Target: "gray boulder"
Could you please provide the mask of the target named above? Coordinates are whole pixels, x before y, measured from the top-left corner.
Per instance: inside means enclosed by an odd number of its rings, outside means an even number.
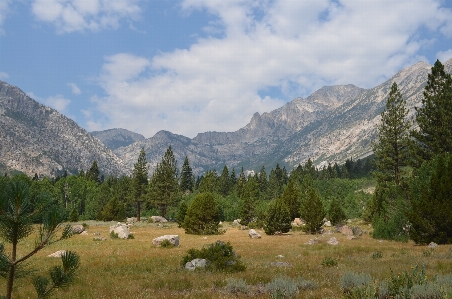
[[[256,230],[252,229],[251,230],[250,228],[249,233],[250,238],[254,239],[257,238],[261,238],[261,236]]]
[[[64,250],[59,250],[47,256],[50,257],[55,257],[59,258],[63,256],[62,255],[66,253],[66,251]]]
[[[153,245],[158,246],[160,246],[161,242],[165,240],[167,240],[172,244],[175,246],[179,246],[179,243],[180,239],[179,235],[165,235],[153,239],[152,241]]]
[[[83,225],[77,224],[79,225],[74,225],[71,227],[74,234],[81,234],[84,230],[85,232],[85,227],[84,229]]]
[[[110,226],[110,233],[113,232],[118,235],[118,238],[123,239],[128,239],[128,238],[130,234],[130,230],[128,226],[129,225],[123,224],[118,222],[118,223],[112,226]]]
[[[338,245],[339,243],[335,237],[331,237],[329,241],[327,241],[328,244],[333,245]]]
[[[185,269],[192,271],[196,269],[197,268],[204,268],[208,265],[208,261],[206,259],[202,259],[196,258],[198,259],[194,259],[191,261],[186,263],[185,265]]]
[[[341,233],[344,235],[349,236],[353,235],[353,231],[352,228],[348,227],[350,226],[344,225],[341,229]]]
[[[430,244],[429,242],[428,248],[432,248],[433,249],[438,247],[438,244],[434,243],[436,242],[431,242]]]
[[[164,223],[168,222],[167,219],[163,218],[165,217],[159,216],[151,216],[152,222],[157,223]]]
[[[356,226],[357,227],[352,227],[353,235],[357,236],[361,236],[363,235],[363,231],[360,227]]]

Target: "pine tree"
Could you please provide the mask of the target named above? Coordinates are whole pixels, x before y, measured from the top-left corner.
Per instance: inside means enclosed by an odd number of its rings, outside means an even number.
[[[133,200],[137,205],[137,221],[140,221],[141,211],[141,204],[145,199],[146,190],[148,183],[148,168],[146,158],[146,154],[144,148],[142,148],[139,155],[137,162],[134,166],[132,186],[133,186]]]
[[[179,187],[178,185],[177,162],[174,156],[171,146],[170,145],[165,153],[160,164],[158,164],[151,179],[150,190],[150,200],[160,208],[162,217],[166,217],[166,213],[168,205],[174,204],[178,197],[178,191]]]
[[[282,198],[279,198],[272,201],[269,206],[264,222],[264,230],[267,235],[272,235],[280,233],[286,233],[292,228],[291,223],[293,218],[291,217],[289,209]]]
[[[100,184],[100,172],[98,168],[97,162],[98,161],[94,160],[90,168],[86,174],[86,178],[99,184]]]
[[[183,226],[186,233],[190,234],[207,235],[218,234],[222,233],[219,228],[220,216],[220,210],[216,202],[213,193],[201,193],[196,196],[190,206],[189,206],[185,216]]]
[[[410,123],[406,118],[408,114],[406,103],[398,89],[397,83],[393,83],[386,104],[386,108],[381,114],[381,124],[377,125],[378,133],[378,139],[376,143],[373,143],[373,150],[375,154],[375,164],[376,170],[374,173],[379,184],[393,182],[398,185],[401,185],[404,174],[403,168],[409,164],[409,135]]]
[[[243,199],[245,189],[246,181],[246,176],[245,176],[243,167],[242,167],[240,172],[239,177],[236,184],[236,192],[238,197]]]
[[[227,196],[230,192],[230,181],[229,172],[227,166],[225,165],[221,174],[219,178],[219,193],[224,196]]]
[[[440,244],[452,244],[452,217],[450,216],[452,213],[452,155],[447,153],[436,156],[432,161],[423,164],[417,173],[417,175],[413,180],[411,186],[411,210],[408,215],[411,226],[410,236],[417,244],[426,244],[433,242]]]
[[[259,188],[257,178],[251,177],[245,184],[242,195],[241,200],[242,198],[242,203],[240,215],[241,223],[243,225],[247,225],[251,222],[254,221],[257,215],[256,207],[256,203],[259,198]]]
[[[320,196],[318,192],[313,185],[312,179],[309,174],[304,178],[301,190],[301,199],[300,216],[306,223],[304,228],[308,233],[314,234],[319,231],[323,224],[323,220],[326,215]]]
[[[213,171],[207,171],[207,172],[203,179],[200,183],[199,188],[199,192],[206,192],[217,193],[218,191],[218,178],[217,174],[215,170],[211,170]]]
[[[414,153],[415,159],[414,166],[419,168],[423,161],[430,160],[437,155],[446,152],[452,152],[452,79],[451,75],[445,72],[443,64],[438,59],[431,70],[431,74],[428,75],[428,81],[423,93],[422,106],[416,109],[416,120],[419,126],[419,130],[412,131],[412,135],[415,139]]]
[[[235,171],[235,168],[233,168],[231,172],[230,179],[230,188],[233,189],[234,189],[237,183],[237,179]]]
[[[289,180],[289,182],[286,188],[283,193],[282,197],[282,200],[289,210],[291,219],[293,220],[295,218],[299,217],[300,203],[300,195],[298,190],[296,186],[293,181],[294,180]]]
[[[337,196],[334,196],[330,204],[330,208],[328,214],[329,219],[331,223],[331,224],[335,225],[339,224],[346,219],[346,217],[345,213],[342,208],[341,203],[341,202]]]
[[[264,199],[267,195],[268,191],[268,180],[267,175],[265,170],[265,166],[262,166],[261,170],[260,170],[258,178],[259,186],[260,197]]]
[[[192,169],[189,164],[188,157],[186,156],[183,164],[182,167],[180,179],[180,190],[183,192],[189,191],[192,192],[193,190],[193,176]]]

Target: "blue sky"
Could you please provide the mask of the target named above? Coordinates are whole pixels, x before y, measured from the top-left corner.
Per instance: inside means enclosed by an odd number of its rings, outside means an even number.
[[[119,127],[128,129],[150,137],[161,129],[191,137],[206,131],[234,131],[247,124],[255,112],[269,112],[298,97],[305,97],[325,85],[352,84],[366,88],[373,87],[386,80],[403,68],[422,60],[432,64],[437,58],[444,62],[452,56],[452,1],[416,0],[385,1],[329,0],[297,1],[249,0],[48,0],[0,0],[0,79],[18,87],[38,101],[65,114],[89,131]]]

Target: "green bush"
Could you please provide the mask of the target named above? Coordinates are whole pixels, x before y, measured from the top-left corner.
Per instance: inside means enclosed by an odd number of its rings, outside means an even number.
[[[110,234],[110,238],[114,239],[118,239],[119,238],[118,234],[113,231],[111,231]]]
[[[334,259],[329,257],[325,257],[322,261],[321,265],[324,266],[331,267],[336,266],[338,265],[338,261]]]
[[[314,289],[318,287],[313,281],[304,280],[301,276],[293,279],[289,277],[284,276],[280,276],[275,278],[270,282],[266,284],[266,290],[269,294],[271,298],[291,298],[295,297],[299,290],[305,290]]]
[[[242,279],[238,278],[228,278],[227,281],[227,283],[225,287],[226,291],[228,292],[236,295],[240,293],[246,294],[248,290],[248,287],[246,281]]]
[[[342,208],[340,200],[336,197],[333,197],[328,214],[329,219],[332,225],[336,225],[342,223],[346,218],[345,212]]]
[[[381,251],[377,251],[371,254],[373,255],[371,257],[374,259],[378,259],[382,258],[382,253]]]
[[[220,219],[220,210],[218,206],[212,193],[201,193],[196,196],[191,204],[188,208],[186,215],[184,219],[184,226],[185,232],[189,234],[207,235],[220,234],[225,232],[220,229],[219,225]]]
[[[175,245],[168,240],[169,239],[165,239],[160,243],[160,247],[163,248],[173,248],[174,246]]]
[[[204,247],[200,250],[196,249],[189,249],[186,256],[183,257],[181,264],[183,267],[186,263],[198,258],[205,259],[209,262],[205,270],[213,271],[236,272],[240,271],[244,271],[246,267],[242,262],[239,256],[234,252],[232,247],[229,242],[225,243],[221,241],[216,241],[216,242],[206,247]]]
[[[346,296],[349,295],[353,295],[354,291],[354,290],[359,289],[366,288],[372,285],[372,279],[370,275],[369,274],[361,273],[357,273],[349,271],[343,274],[340,281],[340,286]],[[349,298],[355,298],[353,297],[346,297]]]
[[[292,228],[291,223],[292,221],[289,209],[283,201],[282,198],[278,198],[271,203],[268,209],[267,215],[266,215],[264,223],[264,230],[267,235],[273,235],[276,233],[286,233]]]

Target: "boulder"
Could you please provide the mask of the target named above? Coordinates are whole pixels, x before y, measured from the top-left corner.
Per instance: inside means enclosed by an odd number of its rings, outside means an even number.
[[[436,242],[431,242],[430,244],[429,242],[428,248],[432,248],[433,249],[438,247],[438,244],[434,243]]]
[[[130,234],[130,230],[128,226],[129,225],[123,224],[118,222],[118,223],[112,226],[110,226],[110,233],[113,232],[118,235],[118,238],[123,239],[128,239],[128,238]]]
[[[80,233],[82,235],[89,235],[87,231],[82,231],[84,232]]]
[[[159,216],[151,216],[152,222],[157,223],[164,223],[168,222],[167,219],[163,218],[165,217]]]
[[[355,226],[357,227],[352,227],[352,229],[353,235],[358,236],[362,236],[363,234],[363,230],[359,227]]]
[[[136,222],[136,218],[135,217],[131,217],[126,219],[127,224],[132,225]]]
[[[318,241],[317,239],[310,239],[309,241],[304,244],[309,245],[313,245],[319,242]]]
[[[279,261],[277,262],[273,262],[270,264],[271,266],[282,267],[292,267],[292,265],[288,262],[283,262]]]
[[[242,220],[240,219],[235,219],[232,224],[234,226],[241,226],[240,221]]]
[[[331,237],[329,241],[327,241],[328,244],[333,245],[338,245],[339,243],[335,237]]]
[[[83,225],[77,224],[79,225],[74,225],[71,227],[74,234],[79,234],[83,232],[84,230],[85,232],[85,227],[84,229]]]
[[[58,251],[57,251],[47,256],[50,257],[55,257],[59,258],[64,254],[67,252],[64,250],[60,250]]]
[[[249,233],[250,238],[254,239],[257,238],[261,238],[261,236],[256,230],[252,229],[251,230],[250,228]]]
[[[329,220],[325,222],[324,225],[324,226],[329,227],[333,226],[332,225],[330,221]]]
[[[299,218],[295,218],[292,224],[294,226],[300,226],[304,225],[304,222]]]
[[[352,240],[357,238],[356,237],[352,235],[348,235],[347,238],[348,240]]]
[[[180,239],[179,235],[164,235],[153,239],[152,241],[153,245],[158,246],[160,246],[161,242],[165,240],[167,240],[172,244],[175,246],[179,246],[179,243]]]
[[[198,259],[194,259],[191,261],[186,263],[185,265],[185,269],[192,271],[196,269],[197,268],[204,268],[207,266],[208,262],[206,259],[202,259],[196,258]]]
[[[350,226],[344,225],[341,229],[341,233],[344,235],[349,236],[353,235],[353,231],[352,228],[348,227]]]

